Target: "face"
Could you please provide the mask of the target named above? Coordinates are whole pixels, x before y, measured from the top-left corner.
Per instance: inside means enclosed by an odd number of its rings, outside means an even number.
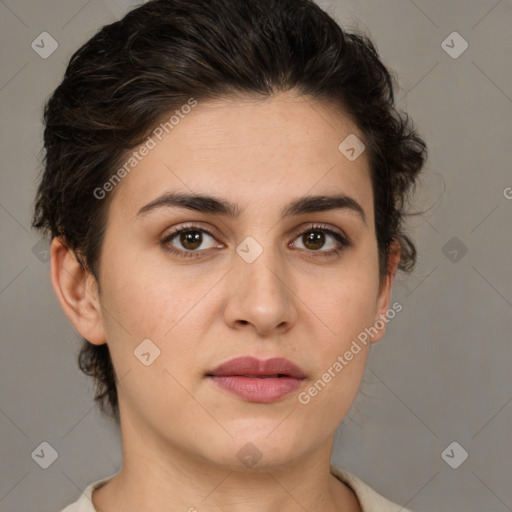
[[[256,459],[262,453],[260,464],[271,466],[311,453],[329,440],[353,402],[361,380],[370,343],[358,343],[359,351],[351,350],[354,340],[388,309],[390,285],[380,286],[370,170],[365,152],[352,162],[337,148],[349,134],[364,137],[346,115],[314,100],[283,93],[261,101],[231,98],[200,103],[148,152],[114,189],[100,260],[101,314],[99,321],[117,373],[121,422],[158,445],[172,447],[200,459],[229,467],[241,466],[240,452]],[[261,361],[282,357],[297,366],[302,376],[285,366],[239,365],[224,372],[214,372],[220,365],[247,355]],[[177,194],[192,196],[184,202],[177,199]]]

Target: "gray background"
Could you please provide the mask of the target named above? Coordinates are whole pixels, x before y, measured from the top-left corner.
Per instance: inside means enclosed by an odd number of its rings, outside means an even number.
[[[392,298],[405,307],[389,325],[385,338],[373,347],[360,395],[337,435],[333,462],[353,472],[390,499],[417,511],[512,511],[510,431],[512,426],[511,339],[512,278],[511,255],[512,186],[511,157],[512,87],[512,4],[510,0],[387,0],[328,0],[320,3],[346,27],[362,29],[374,39],[385,63],[397,71],[400,80],[399,105],[409,111],[429,145],[430,157],[414,206],[428,212],[410,219],[410,232],[417,244],[420,259],[413,275],[399,277]],[[91,382],[75,367],[79,339],[59,307],[51,287],[44,243],[29,227],[42,141],[41,105],[60,80],[71,53],[96,32],[99,27],[122,16],[130,5],[129,0],[0,0],[1,109],[0,274],[1,351],[0,356],[0,511],[53,512],[75,500],[87,484],[118,471],[121,463],[120,441],[115,426],[93,406]],[[60,46],[52,55],[43,60],[30,45],[43,31],[49,32]],[[45,440],[58,452],[58,459],[47,469],[42,469],[30,455]],[[452,469],[440,455],[455,440],[470,454],[458,469]],[[455,30],[470,46],[457,58],[450,57],[440,44]],[[460,460],[461,447],[449,452],[451,462]],[[461,50],[460,41],[447,39],[453,51]]]

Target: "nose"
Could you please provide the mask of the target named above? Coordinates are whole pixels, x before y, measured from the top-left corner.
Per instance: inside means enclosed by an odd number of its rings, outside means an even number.
[[[291,328],[295,323],[298,315],[293,292],[293,286],[290,275],[286,273],[284,265],[277,251],[266,250],[252,263],[246,262],[236,254],[234,268],[228,275],[229,282],[228,286],[229,296],[224,312],[226,325],[235,329],[254,329],[259,335],[266,336],[276,333],[282,334]]]

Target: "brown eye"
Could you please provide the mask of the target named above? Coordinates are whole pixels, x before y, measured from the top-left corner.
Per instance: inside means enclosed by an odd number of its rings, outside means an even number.
[[[193,227],[185,227],[177,230],[168,236],[161,242],[163,247],[172,252],[190,256],[193,253],[199,253],[203,250],[214,248],[219,246],[214,237],[209,233],[206,230]]]
[[[183,247],[188,250],[195,250],[201,245],[202,241],[202,232],[195,230],[197,231],[189,231],[183,232],[179,234],[179,240]]]
[[[294,248],[304,250],[316,256],[337,256],[342,250],[351,246],[349,240],[342,234],[324,225],[312,226],[298,235],[294,244]]]
[[[304,234],[302,238],[302,241],[305,247],[309,249],[316,250],[322,248],[325,243],[325,233],[317,231],[311,231],[311,232]]]

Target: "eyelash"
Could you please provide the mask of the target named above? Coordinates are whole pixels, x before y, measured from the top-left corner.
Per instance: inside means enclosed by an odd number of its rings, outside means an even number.
[[[353,246],[346,237],[331,229],[325,224],[314,224],[296,235],[294,239],[311,232],[320,232],[330,235],[342,246],[328,251],[312,251],[307,251],[313,253],[315,257],[332,257],[340,254],[344,249]],[[213,238],[216,238],[209,231],[201,227],[194,225],[186,225],[174,231],[170,234],[164,237],[160,242],[163,248],[170,253],[183,258],[192,257],[196,258],[201,257],[201,250],[191,251],[184,251],[177,249],[171,245],[168,245],[172,240],[183,232],[194,231],[199,231],[207,234]]]

